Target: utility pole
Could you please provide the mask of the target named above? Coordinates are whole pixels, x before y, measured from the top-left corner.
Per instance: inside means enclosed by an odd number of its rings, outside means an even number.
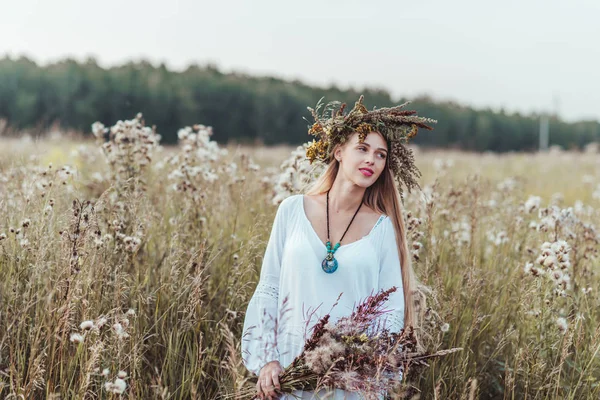
[[[549,113],[543,111],[540,117],[539,134],[539,151],[547,151],[549,146]],[[554,93],[553,98],[553,112],[552,114],[553,118],[558,119],[558,111],[560,100],[558,93]]]
[[[540,115],[539,138],[539,151],[547,151],[549,142],[549,116],[545,112]]]

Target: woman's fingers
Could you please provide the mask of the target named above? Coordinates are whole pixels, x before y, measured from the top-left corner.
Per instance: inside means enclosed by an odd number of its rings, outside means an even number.
[[[263,399],[264,395],[263,394],[262,386],[261,384],[262,380],[259,378],[257,381],[256,386],[257,394],[258,398]]]
[[[278,371],[275,371],[272,376],[272,380],[275,387],[279,390],[281,390],[281,388],[279,380],[279,375]]]
[[[268,367],[261,370],[256,386],[257,392],[257,396],[261,399],[277,399],[279,396],[276,390],[281,390],[281,386],[279,380],[279,373],[282,372],[281,367],[274,367],[274,365],[268,364]],[[278,362],[276,366],[279,366]]]
[[[263,390],[268,398],[273,399],[277,397],[277,395],[274,390],[275,389],[271,376],[267,375],[265,378],[265,381],[263,386]]]

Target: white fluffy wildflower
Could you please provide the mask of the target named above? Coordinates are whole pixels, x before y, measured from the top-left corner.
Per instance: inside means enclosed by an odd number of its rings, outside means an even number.
[[[571,282],[570,276],[566,273],[561,276],[561,278],[557,281],[557,285],[561,287],[565,290],[567,290],[571,289],[570,280]]]
[[[132,308],[130,308],[125,314],[128,316],[135,316],[136,314],[135,310]]]
[[[471,241],[471,226],[469,222],[465,218],[459,222],[453,222],[451,225],[452,235],[458,246],[457,249],[459,249],[464,246],[467,246]]]
[[[535,230],[539,230],[539,225],[536,221],[532,221],[530,222],[528,227],[531,229]]]
[[[561,333],[565,333],[566,332],[568,328],[568,324],[566,319],[563,317],[558,317],[556,321],[557,326],[559,330]]]
[[[550,245],[550,247],[555,253],[568,254],[568,253],[571,249],[567,242],[563,240],[558,240]]]
[[[360,375],[357,371],[351,370],[344,370],[338,371],[332,373],[330,377],[339,383],[340,387],[344,388],[347,390],[352,390],[355,388],[359,388],[361,383],[362,379]]]
[[[557,269],[557,270],[552,271],[549,275],[552,280],[557,283],[563,278],[563,274],[561,270]]]
[[[68,165],[66,165],[62,167],[57,171],[58,176],[64,181],[68,179],[69,177],[74,176],[76,172],[75,168],[72,167]]]
[[[592,194],[592,198],[595,200],[600,200],[600,184],[598,184],[596,188]]]
[[[179,141],[181,146],[179,154],[174,155],[167,160],[167,163],[175,167],[168,175],[168,179],[175,182],[168,186],[170,190],[189,193],[195,198],[200,190],[205,189],[206,185],[216,182],[219,178],[219,173],[229,174],[233,182],[239,181],[237,164],[231,162],[225,166],[220,166],[218,171],[212,166],[219,160],[228,153],[226,149],[221,149],[216,142],[209,139],[212,134],[212,128],[201,125],[195,125],[192,127],[185,127],[178,132]]]
[[[569,258],[569,252],[571,249],[567,242],[563,240],[558,240],[554,242],[544,242],[540,248],[541,252],[533,264],[529,262],[524,266],[525,273],[529,273],[534,276],[547,275],[550,280],[555,284],[555,294],[562,296],[566,295],[565,291],[571,289],[569,270],[571,266]]]
[[[129,337],[129,335],[125,330],[122,324],[120,323],[116,323],[113,325],[113,329],[118,339],[124,339]]]
[[[434,159],[433,164],[437,174],[438,175],[442,176],[446,174],[448,170],[452,168],[454,165],[454,160],[452,159],[443,159],[438,158]]]
[[[558,297],[566,297],[566,292],[565,290],[558,287],[555,287],[553,290],[553,294]]]
[[[556,226],[556,219],[549,216],[545,217],[543,217],[537,227],[537,230],[540,231],[545,232],[554,230]]]
[[[596,178],[592,175],[588,174],[584,174],[582,177],[582,183],[586,184],[590,184],[594,183],[595,179]]]
[[[91,129],[92,127],[92,132],[96,138],[100,139],[104,139],[104,134],[108,132],[108,129],[101,123],[97,121],[92,124]]]
[[[564,195],[560,192],[556,192],[551,195],[550,202],[551,204],[558,205],[564,202]]]
[[[110,372],[108,368],[104,368],[102,371],[102,376],[108,376]]]
[[[211,171],[204,171],[204,178],[207,183],[213,183],[217,181],[218,179],[218,175]]]
[[[189,127],[185,127],[187,128],[180,129],[177,134],[179,140],[186,140],[191,132],[191,128]]]
[[[497,187],[499,191],[511,191],[515,189],[517,185],[517,183],[516,179],[512,177],[508,177],[501,182],[497,184]]]
[[[305,358],[307,367],[314,372],[318,374],[321,374],[328,370],[332,364],[333,352],[331,348],[327,346],[318,346],[312,350],[305,353]]]
[[[118,371],[118,375],[117,373],[118,378],[124,379],[128,376],[127,372],[126,372],[122,370]]]
[[[308,142],[298,147],[293,151],[288,159],[284,160],[279,169],[282,172],[271,178],[274,183],[273,190],[274,195],[270,202],[274,205],[277,205],[286,198],[292,195],[300,193],[319,176],[323,173],[325,166],[318,162],[311,165],[309,161],[306,157],[306,148],[312,142]]]
[[[125,249],[129,252],[133,252],[137,251],[141,243],[141,239],[137,237],[127,236],[123,239],[123,241],[125,245]]]
[[[432,185],[425,185],[421,193],[421,200],[423,204],[427,207],[432,207],[436,202],[439,197],[438,193],[434,191],[434,189]]]
[[[530,316],[537,317],[541,314],[541,311],[538,309],[532,309],[534,310],[527,311],[526,314]]]
[[[160,150],[159,143],[161,139],[161,135],[157,134],[154,129],[144,125],[144,121],[141,115],[137,115],[133,120],[119,121],[108,130],[103,128],[101,124],[95,123],[93,127],[98,135],[102,135],[103,139],[97,141],[105,158],[111,169],[111,177],[117,184],[129,182],[132,177],[140,174],[151,161],[155,152]],[[104,138],[109,131],[108,142],[104,142]]]
[[[561,209],[560,212],[559,216],[559,220],[564,223],[564,222],[573,223],[576,219],[573,207],[566,207],[568,208]]]
[[[70,336],[70,341],[77,344],[83,342],[84,338],[83,335],[82,335],[78,333],[72,333]]]
[[[450,327],[451,326],[447,323],[445,323],[440,327],[442,328],[440,328],[443,333],[444,331],[444,333],[449,331]]]
[[[175,169],[169,174],[167,178],[170,180],[173,180],[185,178],[187,176],[179,169]]]
[[[91,175],[91,179],[96,182],[100,183],[105,181],[105,177],[100,173],[99,172],[95,172]]]
[[[555,255],[552,254],[544,258],[544,260],[542,264],[544,266],[551,269],[557,264],[557,260]]]
[[[541,198],[538,196],[530,196],[526,202],[525,203],[525,211],[528,213],[532,213],[534,210],[539,209],[541,202]]]
[[[104,242],[99,238],[95,238],[94,240],[94,244],[97,250],[103,247],[104,246]]]
[[[127,386],[125,381],[124,380],[120,378],[116,378],[114,382],[106,382],[105,385],[105,390],[112,393],[121,394],[125,391],[126,387]]]
[[[93,328],[94,326],[94,322],[90,320],[86,320],[80,323],[80,329],[84,330],[88,330]]]
[[[573,209],[576,215],[583,216],[585,216],[592,217],[595,211],[595,208],[589,205],[585,205],[581,200],[576,200]]]
[[[107,318],[103,317],[99,317],[101,318],[98,318],[95,325],[98,329],[105,325],[108,321]]]
[[[489,241],[493,243],[497,247],[509,241],[509,239],[506,232],[504,231],[500,231],[496,233],[492,231],[488,231],[487,233],[487,237]]]

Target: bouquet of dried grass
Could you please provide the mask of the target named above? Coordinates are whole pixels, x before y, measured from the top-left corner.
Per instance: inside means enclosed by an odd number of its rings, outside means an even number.
[[[284,371],[279,378],[281,389],[278,393],[292,393],[296,390],[342,389],[353,392],[359,392],[365,399],[376,399],[398,384],[410,368],[411,373],[427,365],[426,360],[463,349],[457,348],[430,353],[418,351],[415,336],[412,327],[393,333],[379,323],[380,319],[388,310],[383,310],[383,304],[397,288],[393,287],[370,296],[357,306],[351,315],[341,318],[334,324],[329,323],[330,314],[326,315],[315,324],[311,337],[306,341],[303,350]],[[256,399],[256,391],[255,387],[258,377],[254,376],[247,380],[254,386],[245,388],[240,392],[233,395],[236,399]]]

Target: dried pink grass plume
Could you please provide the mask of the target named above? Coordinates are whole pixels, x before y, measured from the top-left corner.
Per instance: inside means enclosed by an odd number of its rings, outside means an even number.
[[[282,393],[291,393],[296,390],[342,389],[353,392],[358,392],[367,399],[379,397],[393,387],[399,384],[409,370],[414,374],[418,369],[427,366],[425,360],[461,350],[460,348],[439,351],[435,353],[419,352],[413,329],[409,326],[396,334],[381,326],[380,319],[388,310],[383,309],[383,304],[397,288],[393,287],[385,291],[369,296],[355,308],[350,315],[337,320],[335,324],[330,323],[330,314],[325,315],[313,327],[311,336],[306,341],[303,351],[292,362],[279,377]],[[254,384],[233,395],[239,399],[253,399],[256,395],[255,384],[258,377],[253,377],[247,380]]]

